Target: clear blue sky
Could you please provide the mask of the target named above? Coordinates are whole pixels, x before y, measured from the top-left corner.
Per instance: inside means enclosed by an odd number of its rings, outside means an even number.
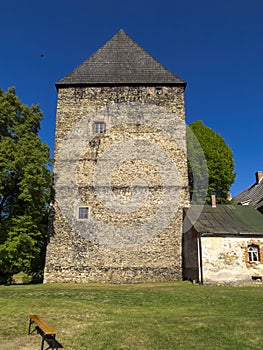
[[[167,68],[188,83],[186,91],[186,115],[188,124],[199,119],[222,135],[233,151],[237,175],[236,181],[231,190],[234,196],[254,182],[254,173],[258,170],[263,170],[262,152],[263,148],[262,130],[263,126],[263,0],[257,0],[103,0],[94,1],[84,0],[13,0],[1,2],[0,19],[1,40],[0,69],[0,86],[5,90],[10,86],[15,86],[18,95],[25,104],[39,103],[45,116],[42,125],[41,136],[49,145],[53,153],[54,141],[56,97],[55,82],[70,72],[113,36],[121,28]]]

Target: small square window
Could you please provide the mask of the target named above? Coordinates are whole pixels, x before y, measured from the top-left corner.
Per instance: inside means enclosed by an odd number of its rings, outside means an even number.
[[[256,245],[253,244],[248,246],[248,258],[249,262],[259,262],[260,260],[259,251],[259,247],[260,246]]]
[[[162,93],[162,88],[160,87],[156,87],[156,93],[157,95],[161,95]]]
[[[105,122],[95,122],[94,127],[95,133],[101,133],[105,132],[106,128]]]
[[[89,208],[87,207],[79,207],[78,216],[79,219],[88,219],[89,215]]]

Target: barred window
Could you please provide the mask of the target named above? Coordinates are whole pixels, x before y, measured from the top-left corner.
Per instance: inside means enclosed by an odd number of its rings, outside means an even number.
[[[259,247],[260,246],[256,245],[253,244],[248,246],[248,258],[249,262],[259,262],[260,260],[259,251]]]

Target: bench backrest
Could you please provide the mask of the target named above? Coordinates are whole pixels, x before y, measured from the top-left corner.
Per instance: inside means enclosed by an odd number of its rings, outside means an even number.
[[[58,332],[45,321],[44,319],[37,315],[29,315],[30,319],[39,327],[44,334],[49,335],[56,335]]]

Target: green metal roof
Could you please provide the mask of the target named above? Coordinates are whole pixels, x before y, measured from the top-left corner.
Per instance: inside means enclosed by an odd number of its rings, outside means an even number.
[[[263,215],[254,208],[250,206],[232,205],[218,205],[214,208],[208,205],[200,206],[202,205],[193,205],[191,208],[185,209],[185,223],[184,231],[188,231],[190,227],[194,227],[196,231],[202,235],[263,235]]]

